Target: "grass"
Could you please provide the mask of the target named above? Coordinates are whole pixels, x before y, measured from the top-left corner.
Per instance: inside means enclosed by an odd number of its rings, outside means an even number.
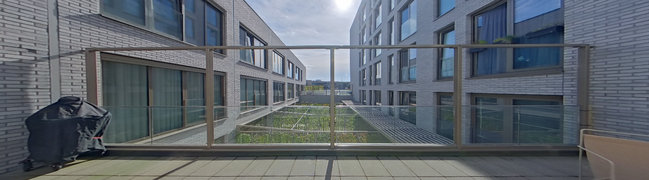
[[[325,107],[287,107],[259,119],[239,128],[236,133],[236,143],[329,143],[330,139],[329,116],[329,109]],[[338,143],[389,143],[390,141],[380,133],[374,129],[368,124],[357,114],[349,108],[337,108],[336,124],[335,128],[336,132],[336,138]]]

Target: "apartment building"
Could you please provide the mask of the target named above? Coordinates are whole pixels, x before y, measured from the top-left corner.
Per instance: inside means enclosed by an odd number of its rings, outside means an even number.
[[[111,110],[113,114],[112,129],[116,132],[107,132],[106,142],[124,142],[188,126],[205,114],[200,107],[205,105],[204,89],[205,51],[119,51],[98,53],[96,71],[89,71],[84,54],[85,48],[108,47],[180,47],[203,46],[256,46],[285,45],[244,0],[91,0],[87,1],[65,0],[7,0],[0,3],[0,173],[16,169],[27,154],[26,142],[29,134],[24,126],[24,117],[64,96],[75,96],[86,97],[91,93],[98,98],[99,105]],[[217,50],[213,52],[214,82],[214,107],[242,107],[237,113],[252,113],[257,106],[285,106],[296,102],[305,82],[306,68],[292,52],[286,49],[270,50]],[[96,91],[88,92],[88,73],[93,73],[97,77]],[[145,127],[151,115],[158,122],[152,127]],[[227,115],[222,109],[216,112],[216,119]],[[192,105],[195,110],[188,110]]]
[[[518,48],[464,48],[462,52],[462,103],[464,112],[465,143],[527,143],[535,139],[519,137],[517,127],[526,119],[537,128],[559,130],[554,138],[537,135],[532,136],[550,139],[547,143],[560,142],[570,144],[576,143],[575,136],[579,126],[645,134],[649,133],[649,120],[642,117],[648,115],[649,60],[646,49],[648,22],[649,16],[646,12],[649,4],[640,0],[619,1],[607,0],[602,1],[556,0],[479,0],[473,1],[442,0],[363,0],[359,8],[350,31],[351,45],[517,44],[587,44],[591,46],[587,63],[579,63],[578,49],[570,47]],[[416,111],[400,109],[390,114],[423,128],[449,138],[453,138],[453,104],[454,48],[418,49],[352,49],[350,56],[350,70],[354,101],[361,104],[417,107]],[[574,122],[554,121],[549,115],[542,118],[516,116],[516,106],[531,107],[536,111],[559,112],[557,118],[575,117]],[[579,68],[585,68],[586,76],[579,76]],[[581,89],[579,82],[589,82]],[[577,115],[587,120],[577,121]],[[585,95],[585,100],[580,100],[579,95]]]

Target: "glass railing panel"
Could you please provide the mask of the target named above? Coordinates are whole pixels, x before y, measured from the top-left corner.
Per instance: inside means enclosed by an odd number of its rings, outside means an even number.
[[[354,141],[346,139],[337,139],[337,143],[376,143],[411,144],[425,144],[441,146],[453,144],[453,130],[454,126],[452,116],[453,110],[447,107],[435,106],[364,106],[354,105],[356,106],[340,107],[336,111],[347,111],[350,116],[354,117],[356,130],[360,132],[365,133],[367,138]],[[337,114],[336,124],[345,124],[345,116]],[[336,134],[345,134],[345,129],[336,129]],[[450,115],[447,111],[450,110]]]
[[[109,125],[108,125],[103,137],[104,142],[109,143],[119,143],[128,144],[146,141],[150,141],[150,126],[149,117],[150,111],[149,107],[113,106],[104,106],[103,108],[109,111],[112,116]]]
[[[463,124],[464,128],[463,139],[466,144],[510,144],[529,145],[552,144],[577,144],[578,120],[578,108],[575,106],[553,105],[516,105],[512,106],[490,105],[483,105],[481,106],[465,106],[463,113]]]

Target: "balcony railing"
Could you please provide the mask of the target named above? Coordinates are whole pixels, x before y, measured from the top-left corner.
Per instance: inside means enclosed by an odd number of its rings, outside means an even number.
[[[579,129],[590,125],[587,88],[588,84],[588,57],[590,46],[581,44],[468,44],[464,45],[409,45],[387,46],[260,46],[253,47],[237,46],[92,48],[86,49],[88,94],[88,100],[101,106],[101,86],[97,69],[102,64],[97,53],[104,52],[137,51],[202,51],[205,55],[205,106],[159,107],[104,107],[114,114],[113,122],[106,133],[106,141],[116,146],[127,147],[134,145],[163,145],[218,149],[262,149],[272,147],[283,149],[294,147],[307,148],[326,148],[330,150],[368,147],[378,149],[430,150],[436,148],[462,150],[476,148],[491,148],[518,149],[528,147],[576,147]],[[405,49],[409,48],[454,49],[453,66],[453,106],[380,106],[336,105],[335,99],[336,93],[329,93],[331,100],[328,107],[322,106],[260,106],[256,107],[224,106],[214,106],[214,91],[213,50],[231,50],[227,54],[237,55],[236,50],[247,49],[324,49],[330,51],[330,77],[334,79],[334,51],[342,49]],[[576,48],[576,62],[577,96],[575,105],[463,105],[463,55],[477,48],[551,48]],[[261,148],[252,144],[265,144]],[[332,80],[330,87],[336,86]]]

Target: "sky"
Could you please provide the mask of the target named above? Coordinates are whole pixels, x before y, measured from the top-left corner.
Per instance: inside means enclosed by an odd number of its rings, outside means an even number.
[[[349,31],[355,15],[361,0],[245,0],[261,17],[279,37],[286,45],[349,45]],[[330,61],[329,50],[292,50],[293,52],[306,67],[306,80],[330,80],[329,67]],[[349,73],[349,50],[335,50],[335,81],[349,81],[350,77]]]

